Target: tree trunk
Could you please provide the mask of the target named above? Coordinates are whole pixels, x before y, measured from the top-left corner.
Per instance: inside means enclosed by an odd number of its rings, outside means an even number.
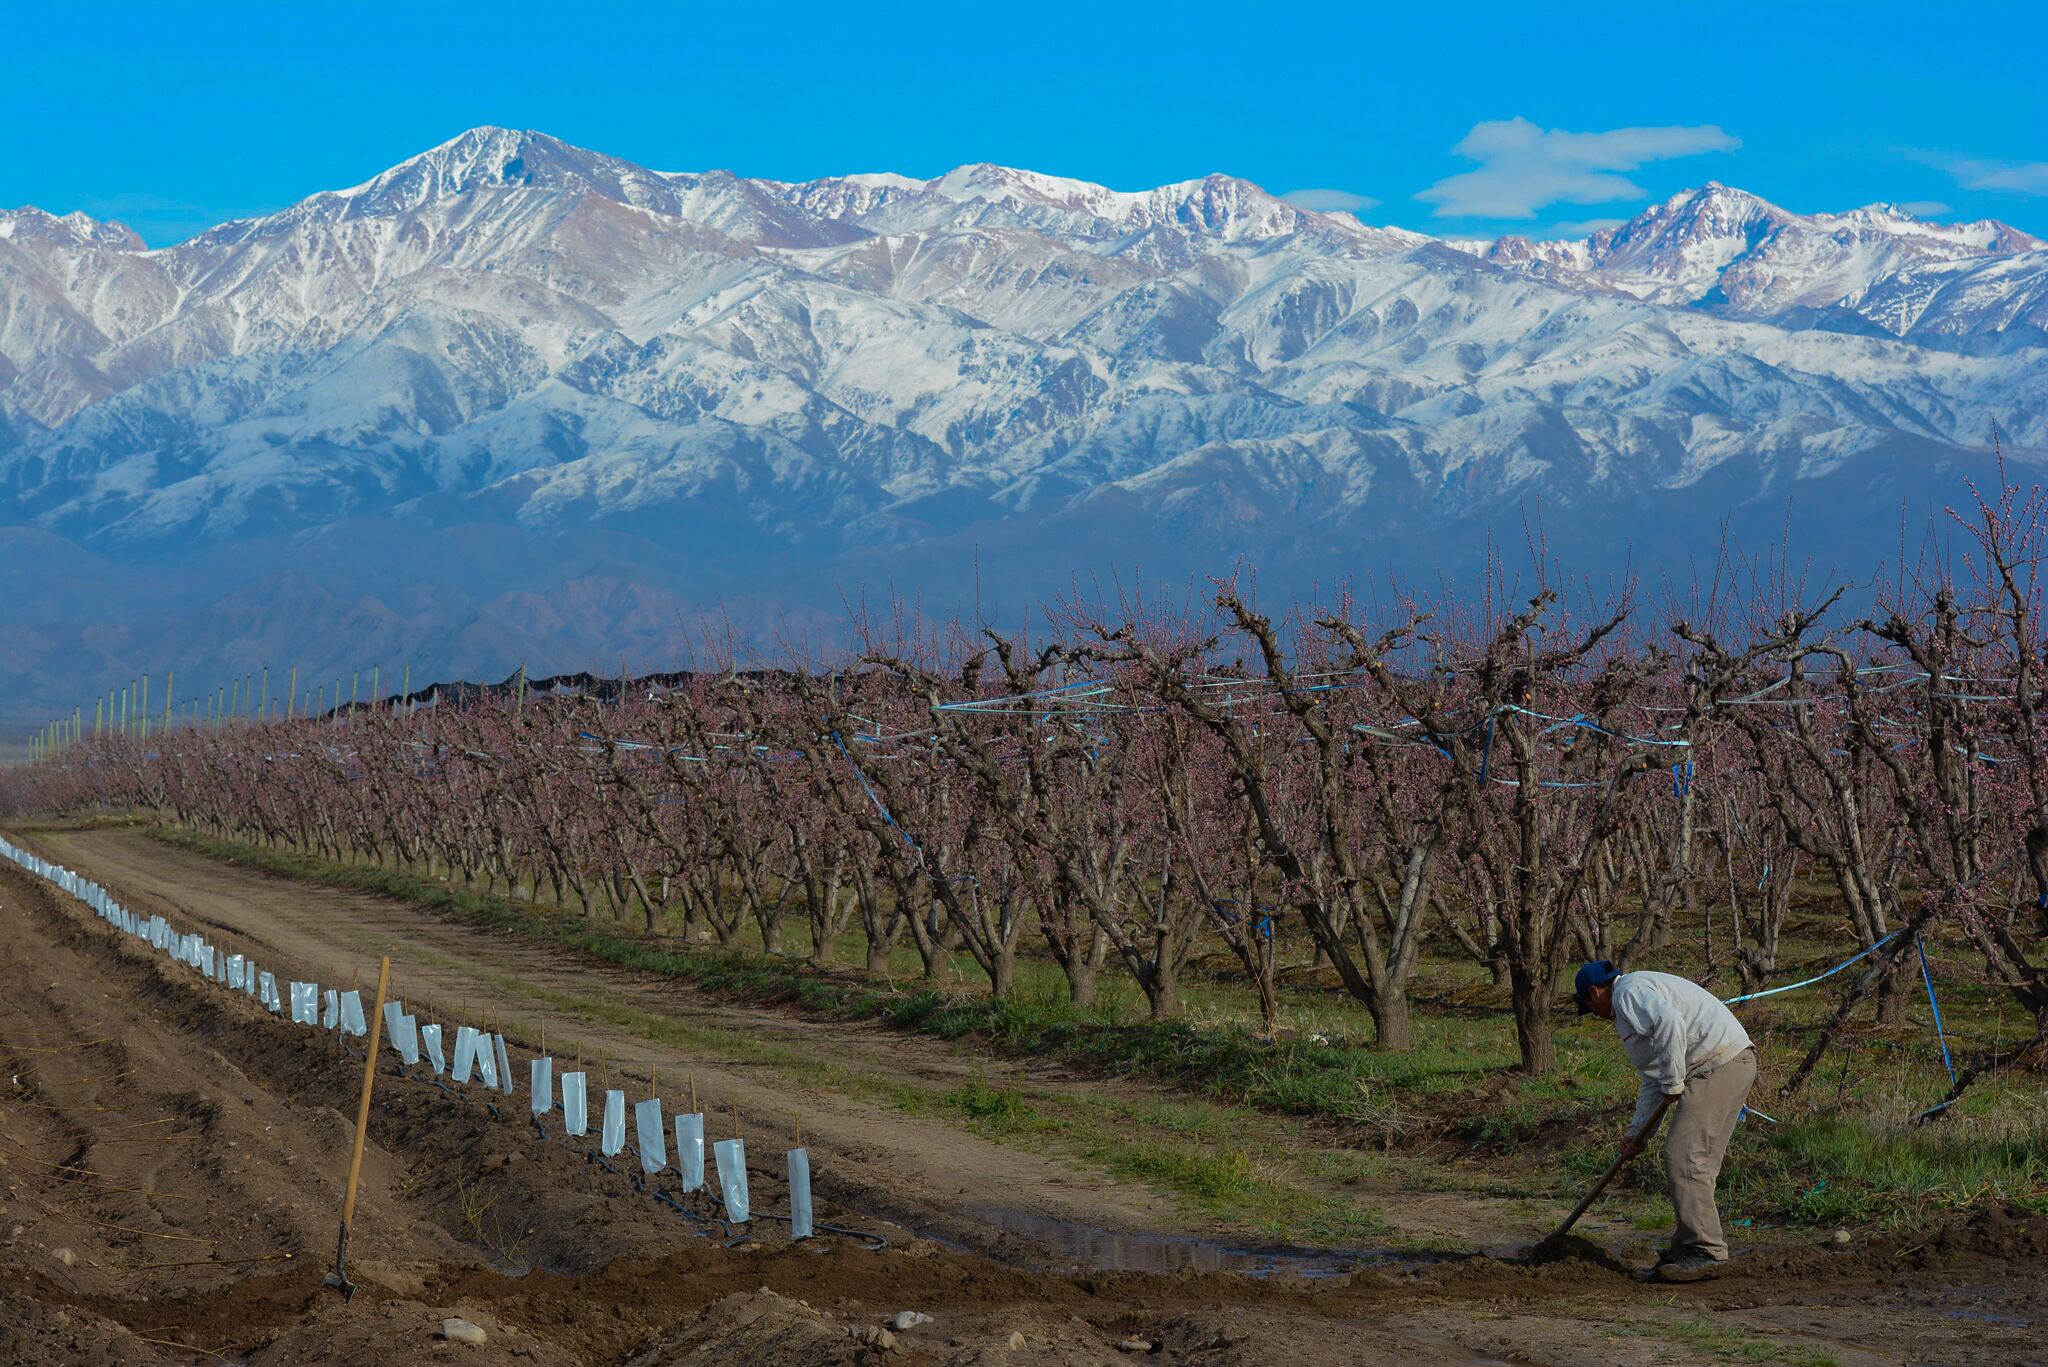
[[[1163,953],[1155,962],[1150,972],[1140,980],[1146,993],[1151,1021],[1159,1022],[1170,1020],[1179,1015],[1180,1005],[1177,980],[1178,963]]]
[[[1511,987],[1518,1048],[1523,1072],[1532,1076],[1542,1075],[1554,1068],[1556,1062],[1555,1047],[1549,1014],[1550,1003],[1541,983],[1525,970],[1511,967]]]
[[[1086,1010],[1093,1006],[1098,982],[1098,966],[1089,953],[1077,953],[1066,956],[1061,963],[1069,988],[1070,1004],[1078,1010]]]
[[[1409,999],[1406,990],[1383,990],[1376,993],[1369,1007],[1374,1022],[1377,1047],[1390,1052],[1406,1052],[1414,1048]]]
[[[1905,1022],[1907,1006],[1913,999],[1914,975],[1912,971],[1916,963],[1902,956],[1877,984],[1875,1021],[1881,1025],[1896,1025]]]

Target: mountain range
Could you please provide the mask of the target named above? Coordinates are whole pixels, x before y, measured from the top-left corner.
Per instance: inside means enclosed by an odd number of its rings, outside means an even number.
[[[1711,182],[1579,241],[1441,239],[1309,210],[1222,174],[1134,193],[988,164],[927,179],[867,173],[799,183],[651,170],[534,132],[478,127],[360,184],[154,250],[122,225],[25,208],[0,215],[0,716],[37,716],[149,668],[201,682],[296,662],[313,678],[406,659],[420,676],[674,665],[710,620],[766,649],[842,630],[849,602],[895,596],[1012,619],[1047,594],[1181,585],[1246,562],[1275,593],[1469,574],[1494,553],[1527,564],[1531,539],[1573,575],[1694,576],[1727,545],[1754,551],[1782,541],[1821,576],[1858,577],[1915,549],[1931,517],[1992,475],[1992,432],[2019,471],[2048,454],[2048,244],[2003,222],[1929,223],[1891,205],[1804,215]]]

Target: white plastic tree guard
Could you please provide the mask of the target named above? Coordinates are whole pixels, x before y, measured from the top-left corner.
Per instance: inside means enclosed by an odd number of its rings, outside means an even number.
[[[625,1096],[623,1090],[611,1089],[605,1094],[600,1141],[600,1148],[604,1157],[616,1156],[623,1149],[625,1132]]]
[[[435,1075],[440,1076],[446,1073],[442,1044],[442,1026],[437,1023],[420,1025],[419,1030],[421,1046]]]
[[[701,1112],[675,1116],[673,1122],[677,1166],[684,1193],[703,1189],[705,1180],[704,1118]]]
[[[634,1122],[637,1146],[642,1170],[649,1174],[661,1171],[666,1165],[666,1140],[660,1098],[651,1098],[637,1103],[634,1108]]]
[[[400,1058],[403,1066],[409,1067],[417,1063],[419,1053],[416,1020],[403,1011],[402,1003],[395,999],[385,1004],[384,1013],[387,1040]]]
[[[535,1116],[545,1115],[552,1109],[553,1103],[552,1057],[535,1057],[530,1064],[530,1097],[531,1113]]]
[[[746,1223],[749,1218],[749,1205],[744,1143],[739,1137],[716,1142],[714,1146],[715,1165],[728,1220],[736,1225]]]
[[[786,1151],[787,1172],[791,1203],[791,1219],[792,1241],[799,1241],[809,1237],[814,1233],[808,1150],[800,1147]]]
[[[588,1128],[586,1075],[580,1071],[562,1074],[561,1089],[565,1132],[572,1137],[579,1137],[587,1133]]]

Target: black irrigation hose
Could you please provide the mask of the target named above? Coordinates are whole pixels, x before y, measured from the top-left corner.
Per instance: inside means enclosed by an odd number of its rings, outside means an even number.
[[[879,1252],[887,1249],[888,1241],[884,1236],[870,1232],[865,1232],[820,1222],[814,1222],[814,1230],[840,1235],[872,1246],[872,1251]]]
[[[700,1225],[717,1225],[722,1236],[730,1236],[732,1228],[730,1223],[717,1216],[706,1216],[690,1210],[680,1203],[674,1195],[665,1190],[658,1190],[653,1198],[658,1202],[667,1205],[683,1217]]]
[[[873,1250],[878,1252],[887,1248],[887,1240],[879,1234],[860,1231],[813,1221],[813,1231],[820,1231],[839,1235],[864,1242],[872,1242]],[[787,1224],[792,1223],[792,1217],[770,1213],[764,1213],[750,1217],[756,1220],[771,1220]]]

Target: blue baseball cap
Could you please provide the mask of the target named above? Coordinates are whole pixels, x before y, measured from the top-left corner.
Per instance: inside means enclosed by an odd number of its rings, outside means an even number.
[[[1602,960],[1585,963],[1577,970],[1574,992],[1578,1014],[1582,1016],[1590,1012],[1590,992],[1593,988],[1610,984],[1621,975],[1610,961]]]

